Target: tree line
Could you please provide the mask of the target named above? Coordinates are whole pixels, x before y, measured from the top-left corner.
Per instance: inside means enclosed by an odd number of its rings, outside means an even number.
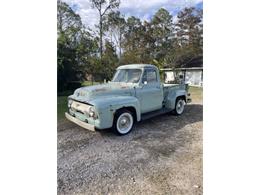
[[[141,21],[140,18],[133,16],[127,18],[118,11],[120,4],[120,0],[90,0],[93,9],[96,9],[99,14],[99,22],[96,26],[97,31],[82,23],[80,16],[74,12],[70,6],[60,0],[58,0],[57,19],[57,34],[58,86],[59,91],[65,90],[71,82],[78,81],[88,78],[95,81],[110,80],[116,67],[123,64],[141,63],[154,64],[161,68],[165,66],[172,67],[185,67],[186,64],[197,57],[202,57],[203,53],[203,31],[202,10],[191,7],[185,8],[177,14],[177,19],[173,22],[173,17],[165,8],[160,8],[152,17],[150,21]]]

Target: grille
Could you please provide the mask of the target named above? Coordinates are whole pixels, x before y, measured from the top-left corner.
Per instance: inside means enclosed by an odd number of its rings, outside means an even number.
[[[71,105],[71,109],[74,111],[76,111],[83,114],[89,114],[89,109],[91,106],[87,104],[84,104],[79,102],[73,101]]]

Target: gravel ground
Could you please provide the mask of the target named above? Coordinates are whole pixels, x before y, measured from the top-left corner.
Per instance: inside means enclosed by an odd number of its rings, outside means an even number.
[[[69,122],[65,121],[58,123],[58,165],[57,169],[58,173],[58,194],[186,194],[202,194],[203,187],[202,168],[202,137],[203,105],[200,101],[186,106],[185,114],[179,116],[175,116],[168,114],[138,123],[131,133],[125,136],[118,136],[109,130],[94,132],[88,131]]]

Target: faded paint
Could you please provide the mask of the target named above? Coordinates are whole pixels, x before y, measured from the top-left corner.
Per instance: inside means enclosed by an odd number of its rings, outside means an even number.
[[[141,114],[162,108],[164,106],[170,109],[174,109],[176,98],[180,96],[187,96],[187,90],[185,85],[168,84],[161,84],[159,72],[156,66],[143,64],[141,65],[127,65],[121,66],[117,69],[142,69],[142,76],[138,83],[134,83],[112,82],[93,86],[83,87],[75,90],[74,94],[68,97],[69,99],[74,100],[69,111],[70,115],[71,115],[82,121],[84,121],[100,129],[109,128],[113,125],[114,115],[117,110],[126,107],[130,107],[136,110],[137,121],[141,121]],[[145,84],[142,83],[142,79],[145,69],[151,69],[156,70],[157,82]],[[95,110],[96,118],[90,117],[88,111],[91,106]]]

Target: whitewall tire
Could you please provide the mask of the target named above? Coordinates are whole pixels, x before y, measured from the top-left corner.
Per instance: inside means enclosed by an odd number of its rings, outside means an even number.
[[[130,111],[123,109],[121,110],[119,110],[115,115],[114,121],[113,128],[119,135],[125,135],[129,133],[132,129],[134,125],[134,119],[133,115]]]
[[[176,115],[181,115],[184,111],[186,103],[184,99],[182,98],[177,98],[175,106],[174,113]]]

